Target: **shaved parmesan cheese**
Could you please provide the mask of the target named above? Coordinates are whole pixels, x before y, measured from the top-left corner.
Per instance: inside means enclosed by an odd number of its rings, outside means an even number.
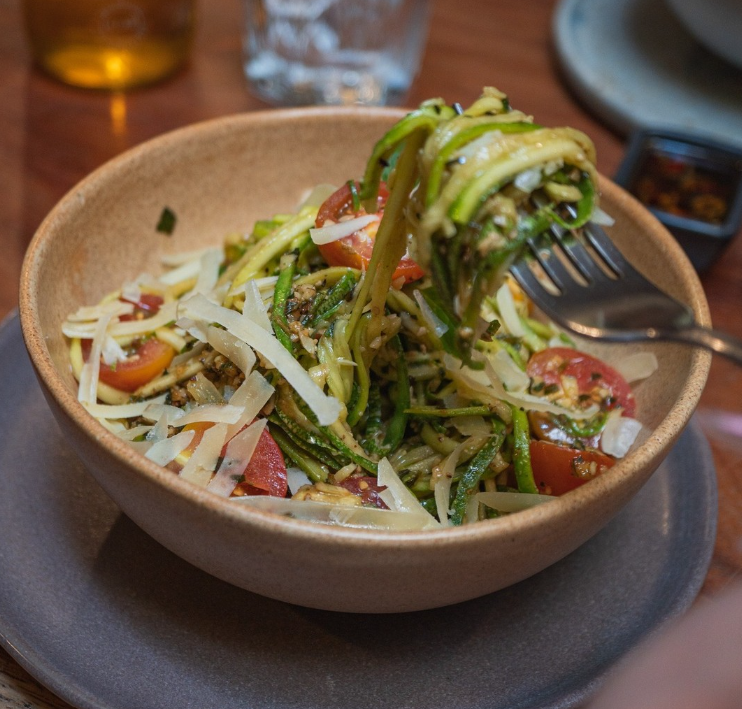
[[[620,411],[610,414],[601,436],[600,443],[601,448],[604,452],[617,458],[621,458],[625,456],[633,444],[642,428],[642,424],[635,419],[620,415]]]
[[[112,314],[105,314],[100,319],[95,327],[89,358],[83,365],[80,377],[78,391],[78,400],[85,404],[92,404],[96,403],[97,397],[97,388],[99,376],[101,352],[107,329],[112,318]]]
[[[461,454],[467,446],[468,441],[464,441],[456,447],[450,455],[445,458],[440,465],[440,473],[437,478],[434,487],[434,495],[438,517],[442,526],[449,526],[448,517],[450,513],[450,492],[455,469],[458,464]]]
[[[113,323],[107,333],[114,337],[130,337],[149,334],[175,320],[177,303],[165,303],[154,316],[140,320]],[[63,323],[62,330],[64,334],[71,338],[91,339],[94,335],[95,325],[89,323],[77,324],[68,322]]]
[[[208,338],[207,331],[208,328],[206,323],[197,322],[189,318],[179,317],[176,322],[176,326],[192,336],[197,340],[205,344]]]
[[[536,494],[513,492],[496,492],[479,492],[474,495],[476,501],[499,511],[507,513],[515,512],[530,508],[557,499],[556,497],[542,494]]]
[[[131,441],[141,436],[146,436],[147,433],[152,430],[153,426],[149,425],[141,425],[135,427],[117,432],[117,436],[123,440]]]
[[[114,317],[133,313],[134,307],[131,303],[124,303],[118,300],[113,300],[94,306],[87,306],[79,308],[75,313],[69,315],[66,320],[71,323],[96,321],[105,315],[110,315]]]
[[[259,325],[263,329],[268,332],[272,332],[272,328],[265,304],[259,292],[257,285],[253,280],[248,280],[245,285],[245,300],[242,313],[244,317]]]
[[[208,490],[222,497],[229,497],[234,490],[240,478],[249,464],[259,440],[267,423],[267,419],[261,419],[237,434],[228,442],[223,460],[216,474],[207,486]]]
[[[228,428],[227,435],[228,440],[246,425],[252,422],[274,393],[275,389],[258,371],[253,371],[245,380],[230,398],[230,405],[242,407],[243,411],[239,419]]]
[[[207,338],[210,345],[218,352],[226,357],[238,367],[246,376],[252,369],[256,360],[255,354],[248,345],[227,331],[210,325],[207,331]]]
[[[278,280],[278,276],[270,276],[266,277],[253,279],[254,284],[257,286],[258,290],[263,291],[273,290]]]
[[[205,347],[205,342],[196,342],[190,350],[177,355],[173,359],[170,366],[171,369],[175,369],[186,362],[200,355]]]
[[[195,431],[191,430],[181,432],[169,438],[167,438],[156,443],[145,453],[146,457],[159,465],[164,466],[176,458],[191,442],[195,435]]]
[[[502,324],[508,332],[510,334],[517,337],[522,337],[526,334],[516,309],[514,300],[509,286],[506,281],[498,290],[496,294],[496,300]]]
[[[273,364],[313,411],[319,420],[320,425],[328,425],[336,421],[342,408],[341,402],[334,398],[326,395],[313,381],[304,369],[275,337],[272,333],[267,332],[248,317],[237,312],[211,303],[201,295],[196,295],[181,303],[180,308],[184,315],[207,322],[220,324],[235,336],[245,342]]]
[[[167,420],[167,413],[163,413],[153,428],[147,433],[146,440],[153,444],[166,439],[168,436],[168,432],[169,428]]]
[[[155,403],[150,403],[142,414],[142,417],[154,421],[158,421],[165,415],[168,425],[173,426],[181,424],[176,423],[187,413],[181,408],[159,402]]]
[[[231,499],[235,503],[292,518],[321,524],[338,525],[352,528],[393,531],[398,532],[427,530],[441,527],[436,520],[425,511],[425,514],[400,512],[373,507],[337,505],[308,500],[297,500],[265,496],[244,496]]]
[[[192,292],[205,294],[211,292],[215,287],[219,277],[219,270],[223,257],[222,249],[212,248],[206,250],[199,260],[200,266],[197,282]]]
[[[653,352],[639,352],[624,357],[614,365],[615,369],[625,378],[628,383],[632,383],[650,377],[658,368],[658,363],[657,358]]]
[[[287,467],[287,482],[289,491],[291,495],[295,495],[301,487],[312,484],[312,482],[303,470],[297,467]]]
[[[373,223],[381,221],[377,214],[369,214],[336,223],[328,224],[318,228],[310,228],[309,232],[312,240],[317,245],[323,245],[328,244],[351,235]]]
[[[520,369],[506,350],[500,350],[488,357],[494,372],[507,390],[513,392],[521,392],[527,389],[530,384],[530,377],[521,369]]]
[[[231,404],[209,405],[195,406],[187,413],[177,420],[178,427],[196,423],[203,423],[207,422],[216,423],[232,424],[238,421],[243,412],[243,407]]]
[[[421,312],[423,319],[431,332],[433,332],[439,338],[447,332],[449,328],[444,322],[437,317],[429,305],[420,291],[416,289],[413,293],[414,297],[417,302]]]
[[[218,424],[204,431],[201,441],[180,473],[180,477],[202,487],[206,487],[211,478],[219,458],[225,440],[227,428],[226,424]]]
[[[198,277],[201,267],[201,256],[199,256],[164,274],[159,277],[159,281],[167,285],[173,285],[189,279]]]
[[[138,282],[134,281],[135,282],[126,283],[122,286],[121,293],[121,299],[128,301],[132,304],[138,303],[142,293]]]
[[[412,492],[403,483],[386,457],[379,461],[377,481],[378,485],[387,488],[378,495],[386,503],[390,510],[422,516],[426,515],[430,518],[429,525],[437,527],[441,524],[425,510]]]
[[[167,396],[163,395],[152,400],[120,405],[112,405],[92,403],[85,404],[86,410],[92,415],[97,418],[112,419],[123,419],[143,416],[148,407],[158,404],[163,404]],[[155,417],[154,420],[159,417]]]
[[[107,336],[105,337],[101,352],[103,360],[106,365],[111,366],[118,362],[128,359],[126,353],[122,348],[112,337]]]

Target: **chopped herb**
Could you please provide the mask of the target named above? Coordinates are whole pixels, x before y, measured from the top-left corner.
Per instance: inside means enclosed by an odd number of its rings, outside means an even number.
[[[349,188],[352,200],[352,208],[354,212],[360,211],[361,203],[356,184],[354,180],[349,180],[347,184]]]
[[[168,235],[172,235],[176,224],[177,218],[174,212],[168,207],[164,207],[160,216],[156,229],[157,231]]]

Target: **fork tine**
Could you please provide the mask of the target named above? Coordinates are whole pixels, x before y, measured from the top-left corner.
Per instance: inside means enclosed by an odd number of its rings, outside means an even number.
[[[567,233],[564,229],[556,225],[551,228],[552,237],[556,240],[563,251],[568,257],[570,261],[587,282],[591,282],[606,279],[606,275],[582,243],[577,238],[572,235]]]
[[[531,252],[546,274],[561,292],[564,292],[570,283],[574,283],[574,279],[554,251],[553,245],[549,248],[542,250],[538,246],[531,238],[527,242]],[[545,251],[549,258],[545,257],[543,251]]]
[[[537,277],[530,267],[526,259],[522,258],[513,263],[510,269],[511,273],[515,276],[518,282],[528,295],[533,298],[535,294],[546,294],[546,289],[543,283]]]
[[[614,273],[620,277],[626,275],[629,270],[634,270],[622,254],[613,243],[609,236],[599,225],[589,222],[583,230],[583,234],[593,248],[600,256]]]

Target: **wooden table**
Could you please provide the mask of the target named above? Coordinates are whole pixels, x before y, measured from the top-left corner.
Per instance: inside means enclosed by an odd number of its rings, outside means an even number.
[[[231,113],[263,109],[267,106],[247,92],[242,73],[239,29],[241,21],[239,0],[205,0],[201,3],[198,35],[190,66],[171,80],[152,88],[119,95],[76,90],[56,83],[32,68],[23,39],[19,0],[0,0],[0,245],[0,317],[17,305],[17,283],[24,249],[44,216],[77,181],[107,160],[142,141],[185,124]],[[570,125],[588,133],[597,145],[600,171],[612,176],[622,158],[623,139],[599,122],[574,99],[561,79],[551,46],[550,31],[554,0],[497,0],[436,0],[423,68],[407,102],[413,105],[430,96],[443,96],[449,101],[472,102],[483,86],[493,84],[510,93],[511,102],[547,125]],[[697,416],[712,446],[719,482],[719,533],[713,560],[701,595],[714,594],[742,570],[742,476],[737,472],[742,455],[742,433],[735,436],[728,429],[742,430],[742,369],[716,358]],[[738,239],[703,279],[715,325],[742,338],[742,239]],[[0,706],[16,709],[62,708],[69,706],[43,688],[0,649]]]

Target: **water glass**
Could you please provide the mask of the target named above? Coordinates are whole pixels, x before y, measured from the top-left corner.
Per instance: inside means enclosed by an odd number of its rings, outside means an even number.
[[[429,7],[429,0],[245,0],[244,68],[249,85],[258,96],[276,105],[334,104],[395,105],[401,102],[418,70],[427,34]]]

